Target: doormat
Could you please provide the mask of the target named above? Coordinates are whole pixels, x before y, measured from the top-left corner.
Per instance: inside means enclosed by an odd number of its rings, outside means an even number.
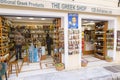
[[[110,66],[104,67],[105,69],[110,71],[116,73],[120,72],[120,65],[116,65],[114,66]]]

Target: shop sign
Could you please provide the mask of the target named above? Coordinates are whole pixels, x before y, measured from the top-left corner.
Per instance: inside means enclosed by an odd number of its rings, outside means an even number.
[[[105,14],[112,14],[112,11],[109,9],[94,7],[88,6],[79,4],[67,3],[69,4],[65,3],[62,3],[49,1],[39,0],[41,1],[37,0],[0,0],[0,4],[11,5],[19,6],[32,7],[40,8],[49,9],[63,10],[72,11],[88,12],[96,13]]]
[[[78,29],[78,14],[76,13],[69,13],[68,16],[68,29]]]

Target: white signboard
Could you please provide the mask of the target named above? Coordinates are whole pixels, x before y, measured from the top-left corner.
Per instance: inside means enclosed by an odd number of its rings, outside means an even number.
[[[112,14],[112,11],[109,9],[102,8],[98,7],[94,7],[85,5],[77,4],[69,3],[65,3],[59,2],[61,3],[57,2],[48,1],[40,0],[0,0],[0,4],[11,5],[18,6],[33,7],[46,9],[50,9],[63,10],[71,11],[86,12],[96,13],[103,14]]]

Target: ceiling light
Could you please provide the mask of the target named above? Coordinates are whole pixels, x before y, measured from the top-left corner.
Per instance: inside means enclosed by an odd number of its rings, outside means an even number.
[[[16,17],[16,19],[22,19],[22,17]]]
[[[87,24],[91,25],[95,25],[95,23],[93,22],[91,22]]]
[[[28,19],[33,20],[35,18],[30,18]]]
[[[92,23],[94,23],[94,21],[89,21]]]
[[[45,18],[41,18],[41,20],[47,20]]]
[[[89,22],[87,20],[83,20],[83,22]]]

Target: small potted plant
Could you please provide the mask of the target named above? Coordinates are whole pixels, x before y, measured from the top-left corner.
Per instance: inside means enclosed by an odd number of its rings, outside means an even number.
[[[106,56],[105,59],[107,62],[112,62],[113,60],[113,58],[109,56]]]
[[[82,67],[86,67],[88,63],[88,61],[84,59],[81,60],[81,65]]]
[[[60,71],[64,69],[64,64],[62,63],[56,63],[55,66],[56,70]]]

